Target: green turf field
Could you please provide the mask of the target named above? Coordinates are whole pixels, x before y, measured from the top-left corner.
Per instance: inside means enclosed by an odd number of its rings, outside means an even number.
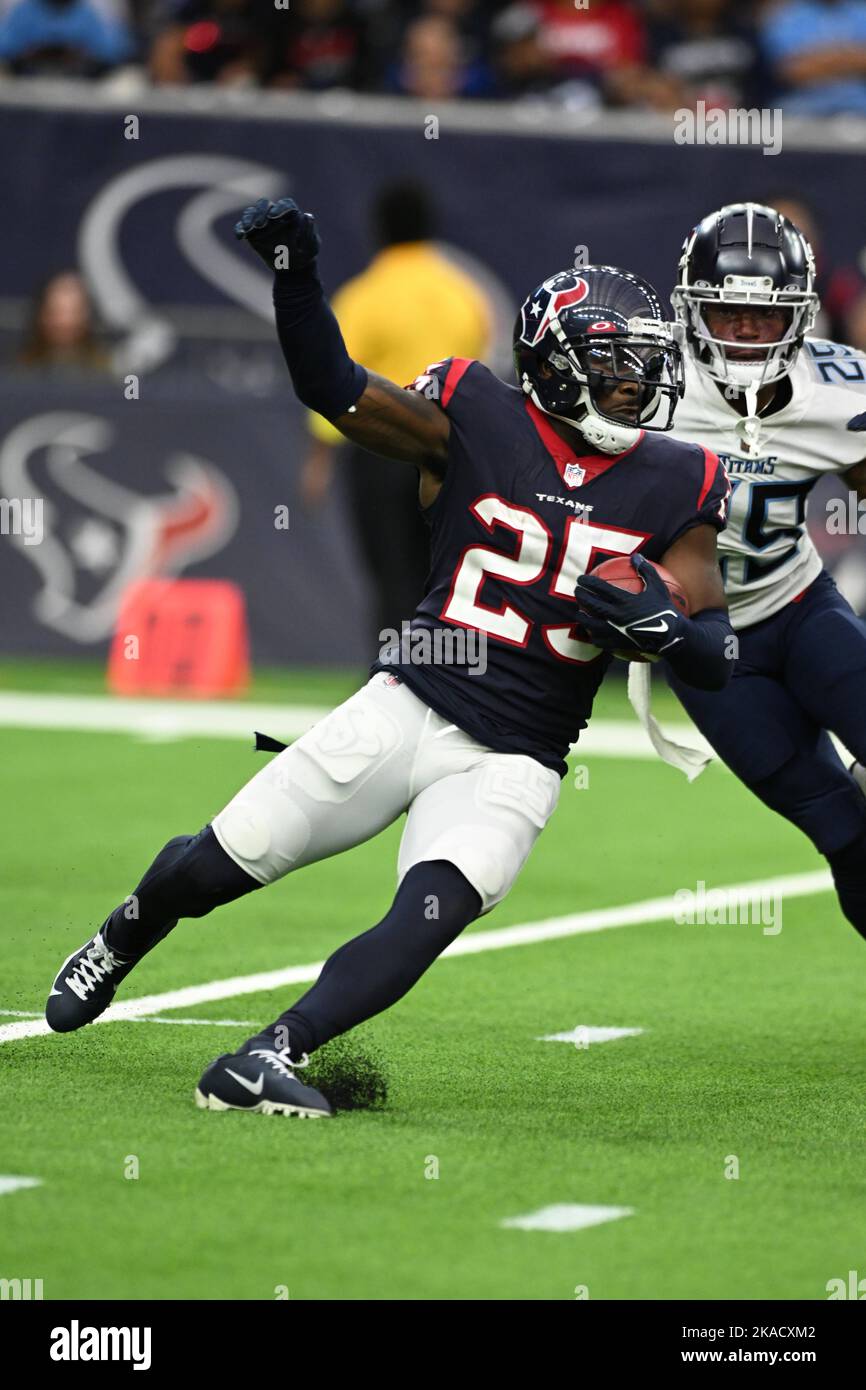
[[[579,1285],[594,1299],[825,1299],[828,1280],[866,1269],[866,1210],[862,1159],[866,950],[826,892],[784,899],[782,931],[766,935],[759,924],[677,925],[672,918],[441,960],[398,1006],[315,1057],[325,1075],[385,1075],[387,1099],[319,1122],[197,1111],[192,1092],[205,1065],[252,1032],[227,1021],[264,1023],[287,1007],[305,986],[161,1011],[160,1017],[217,1020],[201,1026],[143,1021],[107,1022],[66,1037],[38,1036],[1,1043],[0,1174],[38,1177],[41,1186],[0,1195],[0,1278],[42,1278],[45,1298],[274,1299],[286,1288],[291,1299],[573,1299]],[[5,809],[0,1025],[41,1009],[57,965],[120,900],[169,835],[197,830],[261,762],[237,739],[144,742],[127,735],[0,729]],[[715,766],[693,785],[657,761],[594,758],[586,788],[566,779],[559,808],[509,899],[470,933],[661,897],[704,881],[711,887],[821,869],[810,845]],[[121,1000],[319,960],[384,914],[393,892],[399,825],[340,859],[315,866],[202,922],[181,924],[122,987]],[[502,1222],[563,1203],[630,1208],[632,1215],[567,1233],[504,1228]],[[328,702],[354,688],[351,674],[265,675],[253,697]],[[0,688],[98,691],[92,669],[0,666]],[[642,1034],[581,1048],[538,1038],[579,1026],[637,1028]],[[618,685],[600,702],[598,714],[626,718],[624,694]]]

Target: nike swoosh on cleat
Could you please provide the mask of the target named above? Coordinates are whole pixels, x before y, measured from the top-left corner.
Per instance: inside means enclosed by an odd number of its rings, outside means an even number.
[[[264,1081],[264,1074],[260,1073],[257,1083],[252,1083],[243,1077],[234,1072],[230,1069],[226,1067],[226,1072],[253,1095],[259,1095],[262,1093]]]

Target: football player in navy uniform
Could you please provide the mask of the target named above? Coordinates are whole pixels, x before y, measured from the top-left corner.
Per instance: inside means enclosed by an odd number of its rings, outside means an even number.
[[[351,361],[316,274],[319,238],[312,218],[287,199],[273,205],[263,200],[246,210],[236,230],[275,272],[274,297],[278,333],[297,396],[358,444],[418,468],[420,504],[431,528],[432,560],[426,593],[407,631],[375,661],[369,682],[261,770],[199,834],[170,840],[134,891],[135,920],[120,906],[59,971],[45,1012],[52,1029],[68,1032],[100,1015],[135,962],[183,917],[196,917],[304,866],[363,842],[406,813],[393,905],[381,922],[337,949],[315,983],[282,1017],[208,1068],[195,1092],[200,1107],[320,1116],[332,1113],[328,1099],[296,1074],[313,1050],[399,1000],[466,925],[504,899],[557,802],[566,754],[590,716],[593,698],[616,649],[667,661],[682,680],[717,690],[730,678],[729,628],[716,553],[716,534],[724,524],[729,482],[714,454],[666,435],[683,385],[677,326],[666,321],[655,291],[638,277],[607,266],[562,272],[545,281],[525,302],[514,335],[519,387],[508,386],[477,361],[453,359],[434,364],[406,390]],[[632,594],[590,574],[599,562],[629,555],[644,584]],[[663,562],[689,597],[692,617],[682,615],[650,561]]]
[[[860,499],[866,497],[866,356],[851,347],[807,337],[818,311],[813,254],[798,228],[773,208],[744,202],[727,206],[705,218],[685,240],[672,302],[686,333],[686,392],[674,426],[677,436],[706,443],[726,463],[733,489],[728,527],[719,541],[722,567],[739,654],[732,680],[721,693],[698,691],[670,671],[670,679],[683,705],[721,758],[765,804],[797,825],[829,861],[843,914],[866,936],[866,800],[861,792],[866,754],[866,630],[823,567],[805,524],[807,498],[820,476],[841,473]],[[834,733],[857,760],[851,771],[838,756],[827,731]]]

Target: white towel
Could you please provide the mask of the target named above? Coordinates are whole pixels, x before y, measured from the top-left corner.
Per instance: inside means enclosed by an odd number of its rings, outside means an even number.
[[[711,755],[675,742],[666,737],[651,711],[651,663],[630,662],[628,673],[628,698],[641,725],[647,733],[658,755],[667,763],[685,773],[690,782],[697,778],[712,760]]]

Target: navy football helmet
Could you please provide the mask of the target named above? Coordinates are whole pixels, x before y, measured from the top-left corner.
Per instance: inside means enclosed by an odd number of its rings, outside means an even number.
[[[771,207],[748,202],[728,205],[706,217],[689,235],[683,246],[678,271],[678,282],[670,297],[696,365],[714,381],[746,391],[776,381],[791,370],[806,334],[813,328],[819,304],[815,288],[815,262],[811,247],[795,224]],[[782,336],[770,343],[748,343],[748,360],[744,360],[743,345],[713,336],[704,317],[706,306],[744,305],[785,310],[786,324]]]
[[[652,286],[638,276],[612,266],[591,266],[560,272],[545,280],[524,302],[514,328],[514,358],[518,381],[537,407],[577,428],[591,445],[606,453],[618,453],[635,443],[642,429],[670,430],[677,401],[685,393],[680,326],[666,321],[659,298]]]

